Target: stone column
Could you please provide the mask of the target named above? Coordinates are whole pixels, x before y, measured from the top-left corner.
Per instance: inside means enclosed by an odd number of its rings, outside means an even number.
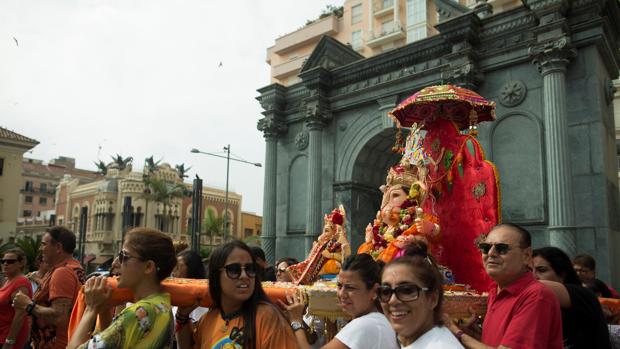
[[[307,186],[308,193],[307,198],[306,224],[305,245],[305,251],[310,251],[313,243],[322,230],[322,212],[321,207],[322,191],[321,180],[322,158],[322,136],[324,124],[318,117],[312,116],[306,120],[306,124],[309,134],[308,157],[309,155]]]
[[[268,263],[271,264],[275,263],[276,216],[277,196],[277,141],[279,136],[287,131],[287,127],[285,121],[280,117],[284,99],[285,88],[279,85],[271,85],[258,91],[263,94],[258,98],[265,110],[263,114],[265,117],[259,120],[257,128],[264,133],[265,142],[266,142],[264,182],[263,214],[261,238],[261,246],[264,251]]]
[[[530,53],[543,78],[543,112],[545,128],[545,136],[547,187],[547,196],[549,211],[549,224],[548,228],[550,244],[562,249],[572,257],[576,252],[576,239],[574,231],[574,218],[573,201],[571,187],[572,182],[568,138],[568,129],[566,107],[566,88],[565,73],[571,58],[576,57],[576,50],[571,47],[568,37],[564,36],[558,39],[530,48]]]
[[[263,214],[261,240],[261,246],[265,252],[268,264],[274,263],[275,255],[276,210],[277,173],[276,160],[277,162],[277,137],[270,134],[265,134],[266,149],[264,166],[265,166],[264,178],[263,209]]]

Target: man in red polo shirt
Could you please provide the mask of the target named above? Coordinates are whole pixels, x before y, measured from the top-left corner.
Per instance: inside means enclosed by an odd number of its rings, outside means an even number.
[[[466,348],[472,349],[485,348],[534,349],[563,349],[563,344],[560,305],[555,295],[541,283],[535,280],[529,268],[532,253],[530,233],[519,225],[505,223],[494,227],[483,242],[479,244],[485,269],[487,273],[494,281],[489,292],[487,311],[483,324],[481,341],[463,332],[453,324],[449,324],[450,329]]]

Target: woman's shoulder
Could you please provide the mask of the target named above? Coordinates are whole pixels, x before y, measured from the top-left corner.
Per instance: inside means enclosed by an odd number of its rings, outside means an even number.
[[[278,317],[282,315],[280,311],[274,304],[266,302],[260,302],[258,303],[257,310],[257,316],[260,317],[270,318],[274,317]]]
[[[155,294],[141,299],[124,309],[130,312],[136,313],[144,311],[149,312],[153,312],[156,314],[163,313],[167,313],[171,311],[170,296],[167,294]]]

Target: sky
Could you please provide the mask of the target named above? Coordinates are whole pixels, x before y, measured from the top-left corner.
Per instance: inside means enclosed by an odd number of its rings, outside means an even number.
[[[266,61],[266,49],[274,44],[277,37],[302,27],[308,19],[315,19],[328,4],[341,5],[343,1],[238,0],[234,1],[174,0],[2,0],[0,6],[0,125],[40,142],[26,157],[48,161],[61,155],[76,158],[76,167],[95,170],[94,160],[109,162],[114,154],[134,157],[134,170],[143,168],[144,158],[151,156],[174,165],[183,163],[191,168],[189,181],[197,173],[206,185],[224,189],[226,181],[226,159],[190,153],[191,148],[224,155],[223,147],[230,143],[231,154],[251,162],[264,162],[265,144],[262,135],[256,128],[262,109],[256,99],[257,89],[270,84],[270,68]],[[262,214],[264,168],[230,161],[229,189],[243,195],[242,210]]]

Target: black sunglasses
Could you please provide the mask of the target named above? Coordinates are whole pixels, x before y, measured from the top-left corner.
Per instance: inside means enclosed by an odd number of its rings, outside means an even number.
[[[1,262],[2,264],[6,264],[9,265],[13,264],[17,262],[17,259],[2,259]]]
[[[225,266],[221,269],[225,270],[227,276],[231,279],[237,279],[241,277],[242,271],[245,271],[246,275],[250,278],[254,278],[256,276],[258,268],[256,263],[247,263],[242,265],[241,263],[233,263]]]
[[[384,303],[388,303],[393,295],[394,294],[399,301],[406,302],[413,301],[418,299],[421,291],[429,291],[428,287],[420,287],[414,284],[405,284],[392,288],[386,285],[379,286],[378,293],[380,301]]]
[[[129,255],[126,251],[120,250],[117,256],[117,257],[120,263],[122,264],[126,261],[132,258],[133,258],[140,260],[144,260],[140,257],[134,256]]]
[[[478,245],[478,249],[484,254],[488,254],[493,246],[495,251],[495,252],[499,254],[500,255],[504,255],[506,254],[512,249],[511,246],[505,243],[493,243],[495,244],[487,243],[479,243]]]

